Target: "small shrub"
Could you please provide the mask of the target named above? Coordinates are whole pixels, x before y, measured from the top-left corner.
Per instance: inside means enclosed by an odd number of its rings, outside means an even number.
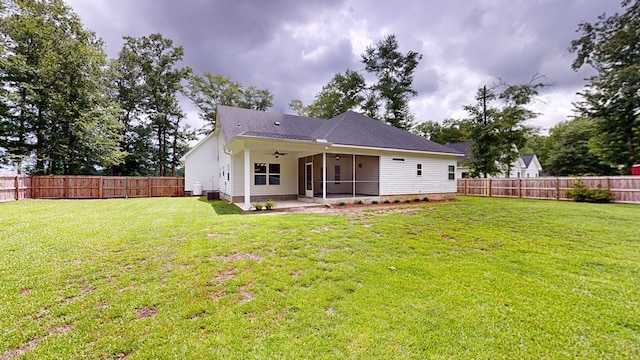
[[[354,201],[354,204],[357,205],[362,205],[363,203],[363,201],[361,200],[358,200]]]
[[[274,201],[267,201],[265,204],[265,208],[268,210],[270,210],[276,207],[276,205]]]
[[[373,205],[380,203],[376,200],[374,200],[370,203],[373,204],[375,204]]]
[[[419,198],[416,198],[412,201],[417,202],[421,201],[420,200]]]
[[[600,185],[595,189],[589,189],[580,179],[572,184],[572,189],[567,191],[567,195],[575,201],[578,202],[605,203],[611,202],[614,198],[612,193],[609,189],[605,189]]]
[[[591,194],[590,198],[591,202],[598,203],[608,203],[614,200],[614,197],[612,192],[608,189],[604,188],[600,185],[598,185],[596,189],[592,190],[591,189]]]
[[[264,205],[258,202],[258,203],[255,204],[254,207],[256,211],[261,211],[263,209]]]
[[[398,199],[396,199],[392,202],[395,204],[400,203],[400,200]]]
[[[430,201],[429,200],[429,198],[428,197],[424,197],[422,200],[426,202]]]
[[[337,205],[340,206],[344,206],[347,204],[344,202],[338,202]]]
[[[405,202],[406,203],[411,203],[411,200],[410,199],[406,199]]]
[[[384,204],[388,204],[391,202],[388,200],[389,199],[383,201]]]

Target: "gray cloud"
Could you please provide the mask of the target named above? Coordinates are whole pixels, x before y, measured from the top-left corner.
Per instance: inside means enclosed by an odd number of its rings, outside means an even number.
[[[583,21],[592,21],[603,12],[612,13],[619,10],[618,1],[586,0],[480,0],[471,2],[467,0],[402,0],[383,2],[363,0],[298,1],[292,0],[258,1],[192,0],[178,1],[170,0],[67,0],[87,26],[105,39],[110,56],[115,57],[121,45],[123,35],[144,36],[157,31],[185,48],[184,63],[199,73],[206,71],[224,75],[246,84],[269,88],[275,95],[274,111],[288,111],[287,104],[293,97],[308,102],[333,75],[348,69],[361,70],[360,55],[366,46],[372,44],[387,33],[396,33],[402,51],[415,50],[425,55],[416,72],[414,85],[420,95],[412,101],[417,120],[439,120],[453,116],[463,116],[462,106],[473,102],[476,88],[499,77],[511,83],[528,81],[534,73],[544,74],[555,86],[544,99],[538,123],[547,128],[569,115],[572,101],[576,100],[575,94],[584,84],[583,79],[591,74],[587,68],[575,73],[570,68],[574,55],[567,51],[570,41],[576,37],[577,24]]]

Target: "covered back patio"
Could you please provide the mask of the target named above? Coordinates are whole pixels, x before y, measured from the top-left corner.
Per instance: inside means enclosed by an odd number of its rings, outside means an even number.
[[[379,156],[332,153],[322,153],[298,158],[298,195],[300,200],[304,201],[325,202],[329,199],[334,202],[344,199],[379,197]]]

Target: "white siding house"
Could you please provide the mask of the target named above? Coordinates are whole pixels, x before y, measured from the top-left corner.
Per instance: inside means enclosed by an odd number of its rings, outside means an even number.
[[[220,196],[247,209],[256,201],[295,199],[325,203],[357,198],[375,199],[404,198],[454,198],[456,191],[456,165],[459,154],[449,148],[353,112],[344,113],[332,119],[324,120],[221,106],[218,110],[216,131],[206,137],[181,159],[185,165],[185,191],[192,191],[194,182],[202,183],[204,191],[219,192]]]
[[[542,168],[535,154],[523,155],[517,158],[504,172],[490,176],[493,178],[516,178],[539,177],[542,170]],[[468,165],[468,161],[474,161],[470,159],[472,142],[461,142],[459,143],[445,144],[447,146],[464,155],[464,156],[458,159],[457,163],[456,178],[465,178],[470,176],[470,168]],[[517,153],[517,149],[514,146],[514,148]]]

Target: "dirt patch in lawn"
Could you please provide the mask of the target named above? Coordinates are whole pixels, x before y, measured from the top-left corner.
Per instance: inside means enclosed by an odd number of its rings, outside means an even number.
[[[32,350],[47,337],[43,336],[44,337],[36,338],[31,340],[26,344],[23,347],[11,350],[0,356],[0,360],[9,360],[22,355]],[[50,336],[65,333],[72,329],[70,325],[62,325],[64,326],[57,327],[50,330],[48,336]]]
[[[226,262],[227,261],[248,260],[255,261],[260,261],[263,259],[260,256],[252,253],[235,253],[224,258]]]
[[[216,281],[221,282],[223,282],[235,276],[235,268],[231,268],[233,269],[229,269],[221,273],[216,277]]]
[[[153,317],[157,315],[157,310],[147,307],[143,307],[145,308],[138,309],[137,314],[137,318],[139,319],[143,319]]]
[[[40,338],[37,338],[39,339],[34,339],[30,341],[24,346],[20,348],[12,350],[0,356],[0,360],[7,360],[12,359],[18,356],[22,355],[31,350],[44,339]]]
[[[328,205],[324,207],[304,207],[281,209],[277,212],[252,212],[258,215],[271,215],[291,213],[306,213],[317,214],[340,215],[344,215],[352,217],[359,216],[366,214],[384,215],[400,213],[407,214],[420,211],[424,209],[424,205],[439,202],[435,201],[425,202],[424,201],[407,203],[403,202],[399,203],[357,204],[350,203],[340,206],[336,204]]]
[[[21,296],[25,296],[31,293],[32,291],[32,289],[28,288],[24,288],[20,290],[19,295]]]

